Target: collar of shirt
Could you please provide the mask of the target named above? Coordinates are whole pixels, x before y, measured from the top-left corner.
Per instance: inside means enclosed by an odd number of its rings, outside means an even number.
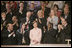
[[[18,12],[22,14],[22,11],[18,10],[20,11]]]
[[[5,19],[6,18],[2,18],[3,22]]]
[[[10,30],[7,31],[12,32]]]

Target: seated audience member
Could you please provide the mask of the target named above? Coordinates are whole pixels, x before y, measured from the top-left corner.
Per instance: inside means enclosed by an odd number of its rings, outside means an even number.
[[[53,23],[53,29],[57,30],[58,21],[58,17],[53,14],[55,14],[54,10],[51,10],[50,15],[47,19],[47,25],[50,21],[50,23]]]
[[[17,37],[18,45],[29,45],[30,41],[29,40],[29,31],[25,29],[26,25],[25,22],[23,22],[20,29],[18,29],[16,33]]]
[[[68,25],[67,20],[63,18],[61,20],[62,22],[63,23],[58,25],[58,30],[59,34],[58,32],[57,42],[60,43],[65,44],[66,43],[65,39],[71,39],[71,25]]]
[[[17,41],[16,43],[15,35],[15,31],[13,29],[13,25],[10,23],[8,23],[7,26],[7,30],[2,32],[1,37],[2,35],[2,42],[3,40],[2,44],[5,45],[16,45]]]
[[[45,33],[44,38],[42,43],[45,44],[56,44],[56,37],[57,33],[55,29],[54,30],[52,26],[54,25],[51,23],[49,23],[48,26],[47,31]]]
[[[35,21],[34,20],[33,25],[34,28],[30,30],[30,35],[29,33],[30,41],[30,45],[40,44],[42,35],[42,33],[41,29],[37,27],[37,22]]]

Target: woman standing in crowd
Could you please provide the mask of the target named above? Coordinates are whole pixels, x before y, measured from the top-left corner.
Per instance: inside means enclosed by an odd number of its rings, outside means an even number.
[[[59,9],[58,5],[55,4],[54,7],[55,16],[59,17],[58,18],[58,24],[60,21],[61,11],[59,11]]]
[[[52,23],[53,23],[53,29],[57,30],[58,21],[58,17],[56,16],[55,15],[54,10],[51,9],[50,15],[47,19],[47,26],[49,22]]]
[[[44,35],[43,29],[44,31],[43,27],[47,26],[46,25],[46,20],[47,19],[43,18],[43,11],[41,10],[40,9],[37,13],[38,18],[36,18],[36,20],[38,23],[38,27],[41,28],[42,32],[42,40]]]

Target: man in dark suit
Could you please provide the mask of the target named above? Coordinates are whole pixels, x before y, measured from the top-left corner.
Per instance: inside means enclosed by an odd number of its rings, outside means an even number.
[[[19,20],[20,22],[21,20],[21,19],[26,17],[26,13],[27,11],[25,7],[24,9],[24,3],[22,2],[20,2],[19,7],[15,12],[15,14]]]
[[[33,28],[32,23],[35,18],[33,17],[35,16],[33,16],[31,11],[29,11],[26,13],[26,17],[22,19],[21,18],[21,23],[25,21],[27,31],[28,30],[29,30]]]
[[[58,38],[58,43],[60,43],[65,44],[65,42],[66,44],[65,39],[71,39],[71,25],[68,24],[67,20],[63,19],[62,20],[62,27],[60,27],[57,29],[61,28],[60,32],[59,32],[58,36],[57,40]]]
[[[13,25],[10,23],[8,23],[7,28],[7,30],[2,32],[1,37],[2,35],[3,40],[2,44],[5,45],[15,45],[16,43],[15,36],[15,32],[13,30]]]
[[[71,24],[71,13],[69,7],[70,6],[66,3],[64,7],[63,12],[61,16],[67,20],[68,24]]]
[[[44,15],[43,14],[44,18],[47,18],[48,17],[50,12],[50,8],[48,8],[46,7],[46,3],[47,2],[43,1],[41,3],[41,9],[45,12],[43,13]]]
[[[6,12],[6,18],[9,20],[11,20],[13,15],[15,14],[13,12],[15,11],[12,11],[9,3],[6,3],[6,7],[5,5],[6,8],[4,12]]]

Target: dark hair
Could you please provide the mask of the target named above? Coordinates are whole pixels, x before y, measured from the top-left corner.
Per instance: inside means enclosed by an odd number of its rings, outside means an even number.
[[[21,22],[23,26],[24,23],[25,24],[26,21],[25,20]]]
[[[69,20],[65,19],[66,23],[68,23],[68,21]]]
[[[65,8],[65,5],[67,4],[69,8],[69,4],[68,3],[65,3],[63,8]]]
[[[38,22],[34,20],[33,23],[33,24]]]
[[[49,28],[50,30],[53,29],[53,23],[50,23],[49,21],[50,27]],[[48,26],[49,26],[49,25],[48,24]]]
[[[57,8],[58,11],[59,8],[57,4],[56,4],[53,6]]]

